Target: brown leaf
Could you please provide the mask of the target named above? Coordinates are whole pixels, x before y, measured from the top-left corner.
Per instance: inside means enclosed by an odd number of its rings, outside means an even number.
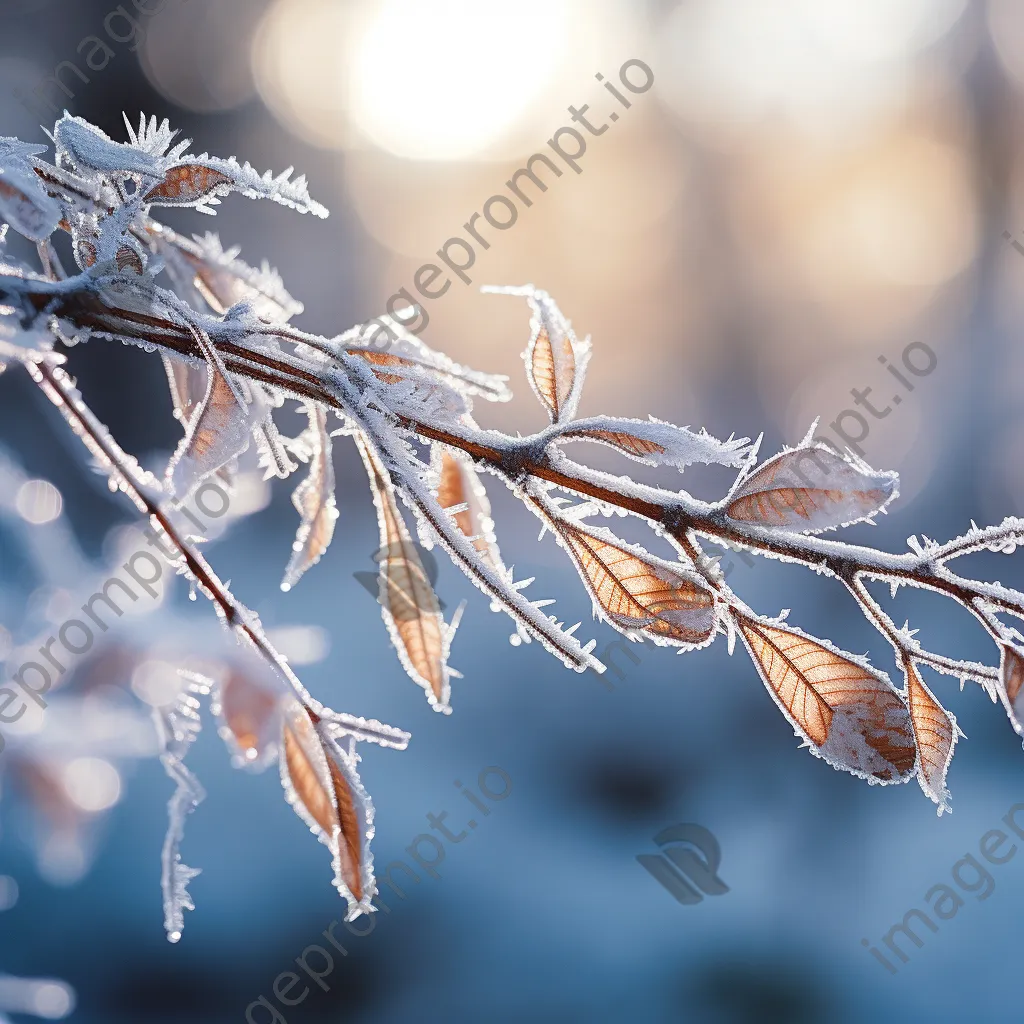
[[[565,520],[551,519],[551,524],[566,545],[594,601],[615,626],[626,632],[639,631],[657,639],[677,645],[702,645],[711,639],[715,627],[714,599],[711,592],[697,580],[688,576],[682,568],[660,560],[601,531],[590,532]]]
[[[548,409],[553,422],[558,421],[571,393],[575,377],[575,356],[571,339],[566,336],[552,338],[546,326],[541,326],[532,342],[528,355],[531,383],[544,404]]]
[[[397,383],[406,378],[403,374],[376,368],[381,367],[399,368],[410,367],[415,365],[411,360],[389,353],[357,348],[345,349],[346,354],[362,358],[372,365],[374,374],[377,378],[386,383]]]
[[[771,459],[742,481],[731,497],[725,513],[733,520],[752,523],[765,528],[804,532],[815,532],[846,525],[873,516],[897,496],[898,477],[891,473],[878,473],[841,457],[823,445],[785,451]]]
[[[469,507],[453,516],[460,530],[467,538],[471,538],[475,548],[492,568],[499,568],[502,564],[496,541],[489,500],[478,473],[466,458],[451,453],[438,447],[434,451],[439,454],[439,479],[437,498],[443,509],[465,504]]]
[[[161,353],[173,404],[173,414],[186,428],[196,409],[200,405],[207,389],[206,369],[169,353]]]
[[[917,770],[919,782],[925,794],[939,806],[939,813],[949,809],[949,794],[945,787],[946,774],[953,754],[958,732],[954,717],[941,706],[928,689],[914,663],[905,665],[906,679],[906,697],[918,749]]]
[[[355,759],[344,754],[327,734],[314,724],[308,712],[295,701],[291,701],[291,707],[285,717],[282,732],[281,776],[286,795],[296,812],[332,851],[336,886],[349,902],[349,919],[361,911],[371,910],[367,903],[375,891],[369,847],[372,819],[372,807],[356,772]]]
[[[221,734],[236,750],[239,761],[244,764],[258,764],[268,759],[277,741],[281,715],[282,694],[261,684],[256,676],[233,665],[219,688],[215,709],[222,723]]]
[[[523,357],[531,387],[548,412],[552,423],[570,421],[575,414],[590,352],[589,341],[580,342],[568,321],[547,292],[529,285],[519,288],[483,288],[488,292],[516,295],[526,297],[531,309],[531,337]]]
[[[191,204],[215,192],[219,186],[232,183],[232,179],[223,173],[200,164],[188,164],[174,167],[167,171],[164,180],[145,195],[144,202],[164,205]]]
[[[304,308],[286,291],[279,275],[266,264],[259,270],[238,259],[238,248],[224,250],[217,234],[207,233],[203,238],[187,239],[154,220],[147,220],[146,228],[153,246],[167,259],[169,272],[174,273],[177,264],[182,264],[178,276],[188,280],[215,313],[221,315],[240,302],[248,302],[256,316],[271,322],[284,323]]]
[[[125,245],[118,248],[115,257],[115,262],[117,267],[120,272],[129,271],[141,276],[144,271],[142,260],[138,253],[129,246]]]
[[[367,471],[377,512],[382,556],[380,567],[380,602],[384,619],[403,666],[411,679],[424,689],[429,703],[436,710],[450,713],[450,674],[447,664],[449,633],[440,610],[440,606],[398,507],[387,471],[366,439],[358,434],[356,440]]]
[[[572,436],[585,437],[604,442],[635,458],[643,459],[653,454],[663,454],[666,450],[664,446],[652,440],[641,438],[626,432],[601,429],[574,431]]]
[[[1024,685],[1024,658],[1015,648],[1008,644],[1001,644],[1001,659],[999,680],[997,690],[1013,727],[1019,735],[1024,735],[1024,695],[1021,690]]]
[[[335,482],[332,458],[332,444],[327,425],[327,413],[322,407],[312,406],[307,409],[310,423],[308,434],[313,440],[314,449],[310,459],[309,473],[293,492],[293,502],[302,519],[281,586],[284,591],[290,590],[307,569],[318,562],[327,549],[332,539],[338,514],[334,495]]]
[[[87,268],[94,266],[98,257],[98,253],[96,245],[91,241],[87,239],[79,239],[76,245],[76,254],[78,262],[82,267]]]
[[[204,349],[211,358],[207,365],[208,382],[206,394],[200,407],[188,424],[186,432],[168,466],[167,477],[173,493],[184,498],[202,479],[225,466],[248,447],[252,430],[265,415],[257,401],[247,405],[242,395],[229,379],[208,338],[204,336]]]
[[[905,781],[914,768],[915,750],[909,713],[899,694],[885,676],[801,633],[756,621],[737,613],[736,618],[743,638],[765,684],[783,712],[816,753],[836,767],[864,777],[871,776],[884,782]]]

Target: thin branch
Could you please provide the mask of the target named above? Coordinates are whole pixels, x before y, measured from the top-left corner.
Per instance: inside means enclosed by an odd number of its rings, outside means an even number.
[[[167,538],[179,553],[182,564],[201,590],[213,603],[225,625],[242,641],[257,651],[290,687],[302,704],[318,718],[336,723],[360,739],[404,750],[410,735],[377,721],[331,711],[313,698],[265,634],[255,613],[238,601],[191,542],[174,524],[171,513],[160,503],[160,485],[151,475],[140,468],[135,460],[121,449],[84,403],[65,371],[46,359],[25,361],[30,375],[50,401],[56,406],[79,438],[108,471],[119,487]]]

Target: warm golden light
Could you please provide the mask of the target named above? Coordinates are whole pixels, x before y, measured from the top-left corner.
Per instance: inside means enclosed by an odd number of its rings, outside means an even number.
[[[514,8],[498,0],[386,0],[367,22],[355,44],[351,70],[352,119],[358,128],[380,147],[409,158],[456,159],[478,154],[510,128],[544,92],[554,75],[565,43],[567,11],[559,0],[521,0]]]

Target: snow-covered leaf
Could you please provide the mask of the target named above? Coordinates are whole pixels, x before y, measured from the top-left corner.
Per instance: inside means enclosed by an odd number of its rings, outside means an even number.
[[[531,323],[531,336],[523,356],[531,387],[548,412],[552,423],[570,421],[576,412],[590,355],[590,339],[579,341],[570,324],[548,293],[529,285],[517,288],[484,288],[484,292],[522,296],[527,298],[532,312]]]
[[[238,303],[247,302],[253,315],[273,323],[283,323],[302,312],[304,306],[288,293],[278,273],[266,263],[258,270],[238,258],[239,248],[235,247],[225,250],[216,234],[210,233],[192,240],[186,239],[167,228],[150,220],[148,226],[158,250],[165,255],[171,250],[188,268],[194,286],[213,311],[221,316]]]
[[[572,558],[599,612],[617,628],[630,635],[645,634],[662,643],[691,647],[706,644],[714,633],[716,618],[713,594],[699,578],[684,567],[661,560],[640,548],[620,540],[604,529],[587,529],[561,518],[551,516],[548,521]]]
[[[379,524],[381,558],[379,584],[380,588],[379,601],[384,619],[403,666],[411,679],[424,689],[429,703],[435,710],[450,713],[450,672],[447,661],[451,636],[440,610],[439,602],[397,505],[389,475],[367,440],[360,435],[356,439],[369,478]]]
[[[733,520],[782,531],[812,533],[852,524],[869,518],[885,508],[897,496],[898,475],[890,472],[877,472],[853,457],[842,457],[823,445],[812,445],[782,452],[742,479],[727,500],[726,513]]]
[[[302,519],[293,547],[293,553],[287,566],[281,586],[283,590],[290,590],[307,569],[316,564],[327,549],[332,539],[338,514],[334,494],[335,479],[332,458],[332,443],[327,427],[327,413],[322,407],[312,406],[307,409],[310,421],[309,434],[312,440],[309,473],[293,493],[293,502]]]
[[[469,539],[485,561],[493,568],[499,568],[502,564],[497,544],[488,496],[479,475],[466,457],[437,446],[434,451],[435,468],[438,475],[437,499],[443,508],[450,508],[465,505],[465,509],[454,514],[454,519],[462,533]]]
[[[57,203],[49,197],[36,176],[21,172],[13,167],[0,169],[0,221],[7,222],[15,231],[32,241],[40,242],[48,238],[56,229],[61,219],[61,212]]]
[[[269,170],[261,176],[249,163],[239,164],[235,158],[221,159],[204,153],[198,156],[185,156],[175,165],[163,168],[162,181],[143,198],[146,203],[159,206],[189,206],[210,214],[210,206],[219,197],[235,192],[252,199],[268,199],[303,213],[308,212],[325,219],[329,211],[310,197],[304,175],[291,180],[291,167],[275,177]]]
[[[357,758],[342,751],[326,730],[315,725],[308,712],[296,701],[291,701],[285,711],[282,733],[281,777],[286,798],[296,812],[331,852],[335,886],[348,902],[347,920],[374,909],[370,902],[375,892],[369,844],[373,834],[373,808],[356,770]]]
[[[511,392],[507,385],[508,377],[469,369],[429,346],[393,317],[382,315],[376,321],[359,325],[344,333],[339,339],[344,353],[368,358],[367,353],[386,354],[396,357],[394,361],[369,360],[377,365],[394,367],[415,366],[468,395],[476,395],[493,402],[505,402],[511,399]],[[392,369],[391,373],[401,377],[403,370]]]
[[[1024,658],[1018,650],[1009,644],[1001,644],[1001,658],[999,679],[997,690],[1014,730],[1020,735],[1024,735],[1024,671]]]
[[[799,735],[806,740],[813,752],[837,768],[880,782],[902,782],[909,778],[915,766],[915,744],[908,709],[887,676],[849,655],[795,630],[781,628],[737,613],[736,617],[743,640],[769,692]]]
[[[205,198],[215,194],[220,190],[220,195],[230,194],[232,181],[231,177],[221,171],[198,164],[186,164],[170,168],[165,174],[163,180],[146,193],[144,201],[150,204],[166,206],[190,206],[195,205]]]
[[[737,468],[743,466],[749,452],[749,438],[733,439],[723,442],[702,431],[697,433],[651,417],[648,421],[626,418],[600,417],[573,421],[554,435],[558,442],[574,440],[590,440],[610,446],[635,460],[651,466],[673,466],[680,469],[695,463],[716,464]]]
[[[161,160],[138,148],[113,141],[102,130],[78,117],[65,113],[56,123],[53,134],[59,166],[69,165],[81,173],[96,171],[107,174],[136,175],[160,179],[162,171]]]
[[[200,407],[188,425],[186,433],[168,465],[167,478],[173,492],[184,498],[206,477],[229,463],[248,447],[252,430],[268,415],[260,401],[247,404],[240,390],[229,378],[220,360],[214,357],[207,363],[208,381],[206,394]],[[214,351],[207,337],[203,346],[209,358]]]
[[[940,705],[923,681],[915,664],[909,663],[906,667],[906,698],[918,750],[917,763],[918,780],[924,793],[938,805],[938,814],[950,810],[946,777],[958,736],[958,731],[955,718]]]

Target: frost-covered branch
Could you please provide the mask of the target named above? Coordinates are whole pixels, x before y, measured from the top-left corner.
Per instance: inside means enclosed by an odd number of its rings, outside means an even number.
[[[577,415],[591,350],[548,294],[530,285],[492,290],[527,301],[532,315],[524,358],[527,380],[549,421],[543,430],[517,437],[477,425],[474,400],[507,401],[507,380],[459,365],[404,328],[416,311],[408,309],[329,337],[307,333],[288,322],[303,309],[271,266],[251,267],[213,234],[186,239],[154,219],[159,206],[186,206],[207,214],[230,192],[325,216],[301,178],[259,173],[233,159],[188,155],[167,124],[141,119],[122,144],[67,114],[55,125],[52,163],[35,147],[0,138],[0,218],[36,245],[38,268],[0,258],[0,364],[24,364],[113,482],[148,517],[178,570],[210,599],[222,620],[258,662],[236,664],[225,678],[205,681],[221,733],[240,766],[261,767],[278,758],[286,797],[332,855],[334,881],[353,915],[371,910],[373,809],[357,775],[357,739],[402,748],[408,734],[317,703],[202,555],[180,519],[181,502],[213,484],[231,491],[241,459],[254,459],[266,476],[284,479],[307,467],[292,496],[299,520],[281,588],[293,589],[329,548],[338,518],[332,461],[334,437],[351,436],[362,455],[381,534],[380,595],[384,621],[403,668],[437,711],[450,712],[454,669],[448,664],[461,609],[447,622],[417,553],[407,513],[422,545],[437,544],[514,624],[513,644],[537,640],[570,668],[601,671],[592,640],[581,644],[543,599],[532,599],[501,558],[484,480],[494,476],[551,532],[581,577],[597,617],[633,640],[693,651],[724,635],[731,651],[739,638],[776,703],[813,754],[872,783],[897,783],[915,776],[941,810],[948,806],[945,779],[958,728],[924,683],[921,667],[975,681],[1002,699],[1015,730],[1024,733],[1024,636],[1002,619],[1024,617],[1024,593],[953,573],[948,562],[983,549],[1009,552],[1024,539],[1024,520],[1011,519],[942,544],[910,537],[908,551],[895,554],[821,535],[883,514],[898,496],[898,478],[808,438],[762,462],[747,438],[723,440],[660,420]],[[92,339],[121,341],[160,353],[183,436],[161,480],[141,470],[89,411],[62,367],[59,349]],[[798,564],[842,584],[894,652],[902,688],[867,661],[745,605],[702,549],[706,541]],[[899,629],[868,587],[875,582],[930,590],[951,599],[980,621],[999,649],[998,667],[922,649],[909,625]],[[189,872],[178,860],[181,823],[202,792],[182,762],[202,692],[164,716],[165,765],[177,783],[164,866],[169,934],[179,934]],[[589,441],[673,475],[697,463],[734,468],[737,478],[721,500],[706,503],[675,487],[643,485],[565,455]],[[660,557],[592,520],[626,515],[643,519],[672,555]],[[281,434],[273,415],[285,402],[298,402],[309,425],[295,438]],[[62,268],[50,240],[57,231],[70,234],[75,267]]]

